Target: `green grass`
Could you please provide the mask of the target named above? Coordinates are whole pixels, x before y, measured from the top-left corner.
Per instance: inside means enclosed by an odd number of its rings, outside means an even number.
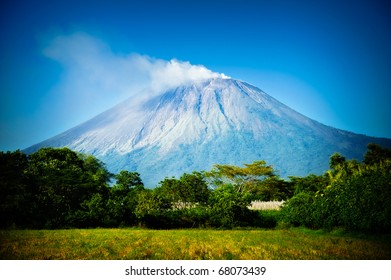
[[[101,260],[136,259],[162,259],[166,260],[173,259],[271,259],[275,260],[290,259],[391,259],[391,235],[375,236],[368,236],[347,234],[342,232],[332,232],[316,231],[300,228],[265,230],[204,230],[200,229],[182,230],[111,229],[81,229],[59,230],[8,230],[0,231],[0,259],[97,259]]]

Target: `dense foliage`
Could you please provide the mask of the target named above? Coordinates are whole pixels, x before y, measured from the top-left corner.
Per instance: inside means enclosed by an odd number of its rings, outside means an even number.
[[[108,196],[107,180],[111,177],[100,161],[93,157],[79,154],[65,148],[58,149],[44,148],[35,153],[28,156],[18,151],[11,153],[0,153],[0,163],[1,167],[0,176],[1,202],[1,227],[16,225],[21,227],[46,228],[54,228],[61,227],[66,224],[73,224],[80,212],[84,210],[84,206],[90,199],[99,195]]]
[[[256,161],[241,167],[229,165],[215,165],[209,172],[194,172],[190,174],[184,174],[179,178],[166,178],[154,189],[145,189],[138,172],[122,171],[115,175],[108,172],[103,163],[92,156],[78,153],[66,148],[44,148],[30,155],[25,154],[19,151],[0,153],[0,228],[49,228],[143,226],[151,228],[175,228],[208,227],[228,228],[250,226],[272,228],[279,224],[330,229],[337,227],[360,232],[391,232],[391,151],[374,144],[369,144],[367,153],[361,163],[355,160],[346,160],[342,155],[334,154],[330,159],[330,170],[322,175],[311,175],[304,177],[290,177],[288,181],[279,178],[273,168],[262,161]],[[258,211],[248,209],[252,201],[282,201],[286,201],[281,210]]]
[[[367,153],[362,163],[355,160],[347,161],[342,155],[334,154],[330,159],[330,170],[322,176],[308,176],[304,178],[291,178],[296,188],[295,194],[282,209],[285,220],[294,225],[301,225],[312,228],[324,228],[329,229],[340,227],[348,230],[364,232],[391,232],[391,154],[389,150],[374,144],[369,144]]]

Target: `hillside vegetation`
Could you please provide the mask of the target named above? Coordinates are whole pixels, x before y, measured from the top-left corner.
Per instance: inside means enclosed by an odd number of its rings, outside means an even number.
[[[280,179],[275,170],[265,162],[260,160],[240,167],[229,165],[215,165],[212,170],[183,175],[179,178],[166,178],[153,189],[145,189],[139,173],[127,171],[122,171],[115,175],[108,172],[103,163],[92,156],[77,153],[67,148],[43,148],[29,156],[19,151],[0,153],[0,226],[5,229],[14,228],[45,229],[111,227],[138,226],[157,229],[184,228],[218,228],[257,227],[272,228],[276,227],[303,226],[315,229],[330,229],[339,228],[357,232],[372,233],[391,233],[391,151],[374,144],[368,144],[368,150],[363,161],[347,160],[341,155],[335,153],[330,159],[330,170],[322,175],[311,175],[304,177],[291,177],[287,180]],[[281,210],[256,211],[248,209],[253,201],[284,201]]]

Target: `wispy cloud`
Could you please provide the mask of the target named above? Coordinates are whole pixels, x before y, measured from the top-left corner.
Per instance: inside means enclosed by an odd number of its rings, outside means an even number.
[[[108,104],[112,105],[122,99],[129,97],[136,97],[144,88],[149,90],[144,92],[155,93],[193,81],[219,77],[226,78],[224,74],[216,73],[201,65],[195,65],[174,59],[169,61],[155,58],[135,53],[123,54],[114,53],[107,44],[96,38],[84,33],[76,33],[69,35],[56,36],[43,51],[44,55],[60,63],[65,68],[63,79],[57,87],[57,91],[71,100],[79,102],[92,102]]]

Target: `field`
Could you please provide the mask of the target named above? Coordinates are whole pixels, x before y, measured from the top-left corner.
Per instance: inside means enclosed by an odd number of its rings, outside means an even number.
[[[0,259],[96,259],[100,260],[141,259],[165,260],[176,259],[216,259],[220,260],[233,259],[271,259],[275,260],[298,259],[391,259],[391,235],[375,236],[352,235],[337,231],[333,232],[315,231],[302,228],[267,230],[204,230],[200,229],[184,230],[148,230],[131,228],[133,229],[81,229],[59,230],[12,230],[0,231]]]

